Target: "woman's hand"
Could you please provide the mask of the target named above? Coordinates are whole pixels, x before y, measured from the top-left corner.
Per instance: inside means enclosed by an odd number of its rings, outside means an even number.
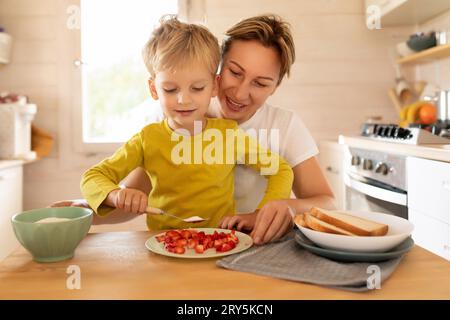
[[[239,214],[232,216],[226,216],[220,221],[219,226],[220,228],[227,229],[236,229],[239,231],[248,230],[252,230],[254,226],[256,219],[256,217],[257,213],[255,212],[253,213],[243,214]]]
[[[269,202],[261,208],[256,216],[256,220],[251,234],[255,244],[259,245],[278,240],[293,228],[293,220],[294,210],[288,206],[287,201],[279,200]]]
[[[148,204],[148,195],[141,191],[137,189],[127,188],[113,190],[109,193],[107,198],[107,202],[115,205],[113,206],[126,212],[137,214],[145,214]]]

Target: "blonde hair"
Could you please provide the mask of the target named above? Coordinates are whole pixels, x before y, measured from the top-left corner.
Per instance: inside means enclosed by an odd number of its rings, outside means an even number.
[[[233,26],[227,30],[225,39],[222,44],[222,58],[224,58],[228,51],[229,51],[233,41],[238,40],[248,41],[253,40],[259,41],[263,46],[275,48],[279,54],[281,64],[280,73],[277,85],[280,84],[286,74],[289,78],[291,65],[295,62],[295,47],[289,24],[280,17],[280,16],[272,14],[265,15],[260,15],[243,20]]]
[[[220,50],[217,38],[206,28],[200,25],[184,23],[179,21],[175,15],[165,15],[160,20],[160,26],[154,29],[142,52],[144,62],[152,78],[155,77],[156,72],[163,70],[168,70],[173,71],[178,67],[194,62],[205,64],[212,75],[216,75],[220,59]]]

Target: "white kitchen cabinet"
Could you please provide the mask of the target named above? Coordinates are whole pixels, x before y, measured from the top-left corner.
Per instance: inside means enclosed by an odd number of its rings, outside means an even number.
[[[438,15],[450,10],[450,1],[446,0],[435,0],[431,1],[417,0],[365,0],[365,8],[366,14],[374,14],[371,12],[367,12],[367,8],[371,5],[378,6],[381,12],[381,28],[385,27],[407,25],[413,25],[422,23]]]
[[[345,146],[338,143],[334,141],[321,141],[319,144],[319,154],[318,158],[322,169],[335,195],[336,200],[336,204],[339,209],[344,209],[345,194],[344,175],[344,157]]]
[[[0,161],[0,261],[2,260],[16,248],[19,244],[15,237],[10,220],[13,215],[22,211],[22,178],[23,174],[22,163],[19,161]]]
[[[411,157],[407,158],[408,214],[408,218],[414,225],[413,238],[418,245],[449,260],[450,260],[450,163],[419,158]]]

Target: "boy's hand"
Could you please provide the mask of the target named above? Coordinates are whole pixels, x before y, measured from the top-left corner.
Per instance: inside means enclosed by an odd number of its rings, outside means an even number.
[[[257,212],[254,213],[242,214],[238,214],[234,216],[226,216],[220,221],[219,226],[220,228],[227,229],[231,229],[235,228],[239,231],[246,230],[252,230],[255,224]]]
[[[116,208],[123,210],[127,212],[138,214],[145,214],[148,203],[148,195],[141,191],[136,189],[128,188],[124,188],[122,189],[117,189],[110,192],[108,196],[109,200],[113,203]]]

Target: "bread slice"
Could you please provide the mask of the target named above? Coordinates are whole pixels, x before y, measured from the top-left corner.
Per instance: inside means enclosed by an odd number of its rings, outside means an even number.
[[[304,215],[304,219],[307,226],[314,230],[322,232],[337,234],[342,235],[352,236],[356,236],[357,235],[350,232],[330,224],[321,220],[320,220],[312,215],[308,212],[307,211]]]
[[[359,217],[348,214],[335,211],[331,211],[315,207],[310,209],[310,214],[316,218],[329,224],[330,224],[359,236],[382,236],[387,234],[388,230],[388,225],[376,222]]]
[[[294,222],[298,225],[303,227],[308,228],[308,227],[304,219],[304,215],[302,212],[301,214],[297,214],[294,219]]]

